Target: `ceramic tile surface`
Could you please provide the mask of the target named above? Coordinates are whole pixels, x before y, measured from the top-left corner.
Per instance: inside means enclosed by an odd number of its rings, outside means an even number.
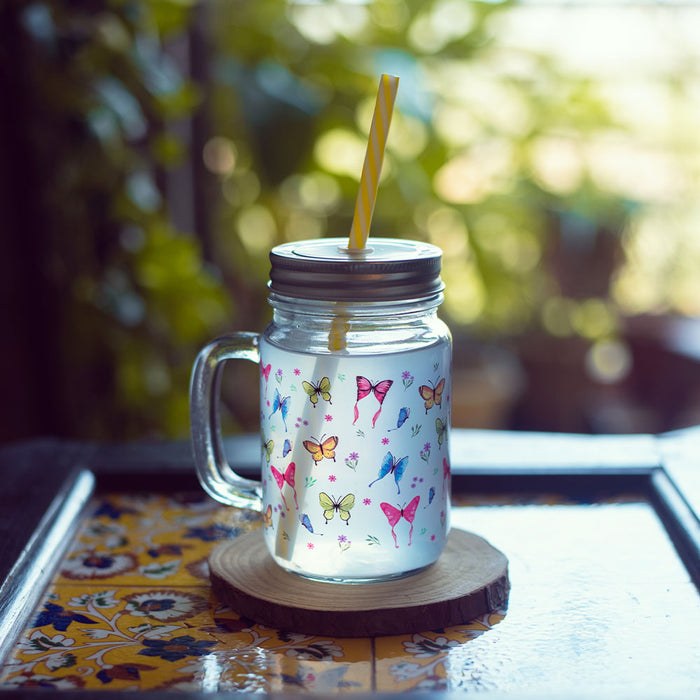
[[[700,610],[697,592],[648,504],[637,498],[598,501],[592,505],[543,496],[518,501],[511,496],[457,497],[452,524],[484,536],[507,555],[512,588],[508,608],[455,627],[370,639],[329,638],[287,633],[257,624],[219,603],[210,591],[206,558],[215,544],[261,526],[261,517],[249,511],[221,506],[199,492],[170,495],[107,494],[97,498],[15,648],[0,671],[0,688],[43,687],[58,689],[178,690],[336,693],[389,692],[416,690],[482,690],[565,693],[643,690],[647,693],[695,694],[700,688]]]
[[[0,688],[18,687],[259,691],[366,692],[382,687],[404,688],[440,684],[445,672],[440,663],[440,650],[466,641],[501,619],[500,615],[452,630],[383,640],[382,653],[387,655],[381,666],[375,664],[374,639],[332,639],[287,633],[259,625],[219,603],[210,592],[207,558],[215,544],[261,526],[260,516],[247,510],[223,507],[200,493],[183,493],[168,496],[109,494],[97,499],[61,564],[48,591],[0,676]],[[415,669],[401,659],[416,657]]]

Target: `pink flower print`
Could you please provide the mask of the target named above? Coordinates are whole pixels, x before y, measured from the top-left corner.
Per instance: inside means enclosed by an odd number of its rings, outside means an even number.
[[[383,445],[388,445],[390,441],[388,437],[384,437],[381,442],[382,442]]]
[[[333,416],[330,414],[326,414],[324,417],[324,418],[326,422],[330,422],[333,420]]]
[[[330,474],[328,477],[328,479],[330,482],[334,482],[336,481],[336,477],[334,474]]]
[[[342,534],[338,536],[338,541],[341,543],[345,543],[347,540],[347,536]]]
[[[436,537],[435,534],[433,534],[430,539],[432,540],[430,541],[434,541]]]
[[[298,368],[295,368],[293,371],[295,376],[299,376],[301,372],[302,371]]]
[[[349,454],[348,459],[352,461],[356,461],[359,460],[359,455],[358,453],[354,451]]]
[[[310,542],[308,543],[307,544],[307,548],[310,550],[314,549],[314,543]]]
[[[371,502],[371,498],[367,498],[369,497],[363,499],[363,504],[366,505],[370,505],[372,501]]]

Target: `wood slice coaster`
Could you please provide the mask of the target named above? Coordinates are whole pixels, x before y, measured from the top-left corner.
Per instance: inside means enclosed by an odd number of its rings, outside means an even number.
[[[436,563],[424,571],[402,579],[368,584],[341,584],[310,580],[282,569],[271,557],[266,547],[262,530],[253,531],[218,546],[210,555],[209,562],[212,586],[217,597],[243,616],[280,630],[333,637],[367,637],[426,631],[465,623],[503,606],[507,602],[509,587],[506,556],[474,533],[452,529],[445,549]]]

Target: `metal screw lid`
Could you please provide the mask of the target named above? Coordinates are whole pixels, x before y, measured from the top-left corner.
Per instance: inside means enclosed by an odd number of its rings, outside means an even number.
[[[269,287],[271,292],[295,298],[334,301],[392,301],[425,298],[440,292],[445,288],[440,276],[442,250],[433,245],[409,240],[379,238],[371,239],[367,248],[360,250],[348,250],[346,240],[336,237],[287,243],[273,248],[270,253],[271,266]]]

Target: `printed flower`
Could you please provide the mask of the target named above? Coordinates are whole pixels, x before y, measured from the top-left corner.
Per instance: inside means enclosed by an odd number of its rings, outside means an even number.
[[[153,558],[157,558],[162,555],[169,556],[182,556],[182,546],[175,544],[163,544],[152,547],[147,550],[148,555]]]
[[[347,537],[344,535],[342,534],[338,536],[338,540],[340,543],[344,543],[347,541]]]
[[[243,616],[235,618],[214,617],[215,628],[199,628],[205,631],[233,633],[238,633],[244,630],[248,630],[255,624],[254,621]]]
[[[344,649],[330,641],[317,641],[302,647],[295,647],[286,651],[286,656],[302,660],[330,661],[334,658],[342,658]]]
[[[63,676],[61,677],[28,673],[12,677],[3,682],[9,688],[15,687],[18,688],[44,688],[56,690],[65,690],[85,687],[85,682],[80,676],[74,675]]]
[[[61,574],[67,578],[75,580],[101,579],[113,577],[137,569],[137,558],[132,553],[113,554],[105,552],[92,551],[88,553],[82,553],[72,556],[62,564]]]
[[[384,446],[388,445],[390,441],[388,437],[383,437],[381,441]]]
[[[123,600],[127,601],[126,610],[134,616],[141,616],[163,621],[172,621],[181,620],[198,614],[207,609],[207,601],[200,596],[182,591],[168,590],[160,590],[136,593],[125,596]]]
[[[310,550],[314,549],[314,543],[310,542],[307,543],[307,548]]]
[[[371,498],[367,497],[363,499],[363,504],[365,505],[369,505],[372,503]]]
[[[358,453],[353,451],[349,454],[348,459],[351,460],[357,461],[359,459],[359,455]]]
[[[93,513],[91,517],[101,517],[99,516],[107,517],[113,520],[118,520],[123,514],[136,514],[138,511],[132,508],[126,507],[119,508],[109,501],[105,500],[99,505]]]
[[[206,556],[185,565],[185,568],[191,575],[198,579],[209,580],[209,576],[208,557]]]
[[[430,442],[426,442],[423,447],[424,451],[429,452],[431,449],[431,444]]]
[[[158,668],[150,665],[135,663],[128,664],[119,664],[103,669],[95,675],[104,685],[110,683],[114,680],[139,681],[140,677],[139,671],[154,670]]]
[[[324,417],[324,418],[326,422],[330,422],[333,420],[333,416],[330,414],[326,414]]]
[[[219,523],[215,523],[204,528],[198,527],[192,527],[184,534],[183,538],[199,539],[205,542],[210,542],[228,538],[233,538],[241,534],[242,529],[235,527],[227,527]]]
[[[69,611],[65,611],[63,607],[47,601],[44,606],[44,610],[40,611],[36,616],[32,628],[40,627],[48,625],[52,625],[55,630],[62,632],[66,631],[72,622],[77,622],[83,624],[97,624],[97,621],[79,613]]]
[[[66,636],[61,634],[50,637],[40,630],[35,630],[28,639],[21,639],[18,645],[19,650],[29,654],[43,653],[47,651],[53,651],[66,648],[74,645],[75,640]]]
[[[452,648],[459,646],[460,642],[456,640],[449,640],[445,637],[437,637],[433,640],[420,634],[414,634],[411,641],[403,642],[404,651],[417,657],[429,657],[449,651]]]
[[[299,376],[301,374],[301,370],[299,368],[295,368],[294,370],[294,374],[295,376]]]
[[[409,379],[411,378],[411,374],[410,371],[406,370],[402,372],[402,378],[405,379]]]
[[[165,640],[143,639],[144,648],[137,653],[141,655],[153,657],[158,657],[171,662],[182,660],[188,656],[192,656],[199,657],[209,653],[209,648],[217,643],[216,641],[201,640],[197,641],[190,635],[185,635]]]
[[[85,593],[69,600],[68,605],[72,607],[87,607],[88,604],[92,604],[96,608],[108,609],[116,607],[118,602],[115,596],[116,591],[112,590],[110,591],[101,591]]]
[[[336,477],[334,474],[330,474],[328,477],[328,479],[330,482],[334,482],[336,481]]]

